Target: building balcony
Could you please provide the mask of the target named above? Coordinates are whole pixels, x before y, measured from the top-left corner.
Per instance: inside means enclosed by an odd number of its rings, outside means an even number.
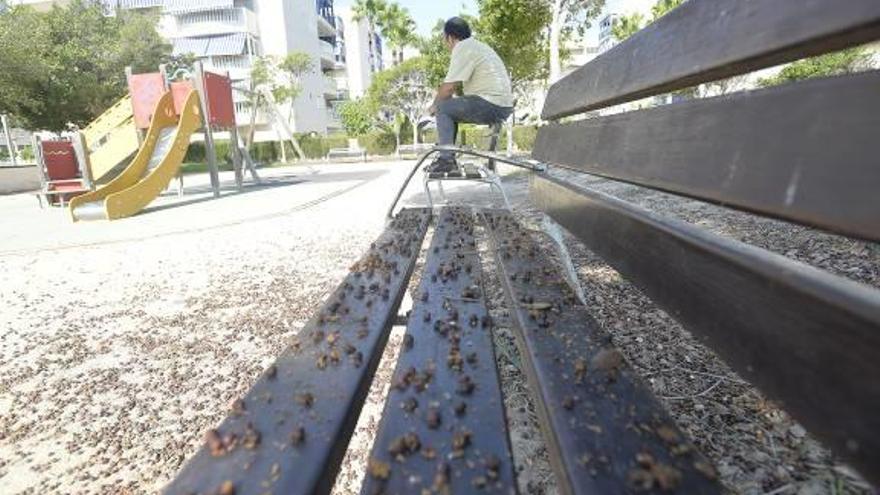
[[[227,9],[195,12],[177,15],[174,29],[169,34],[171,38],[196,37],[230,33],[249,33],[255,36],[259,36],[259,29],[256,15],[249,9],[241,7]]]
[[[230,77],[234,81],[239,81],[249,79],[251,74],[252,64],[250,58],[245,55],[240,56],[213,56],[202,59],[205,70],[223,75],[228,72]]]
[[[318,37],[327,37],[336,36],[337,32],[335,26],[326,18],[320,15],[317,16],[318,32]]]
[[[336,66],[335,48],[333,44],[323,40],[319,40],[319,49],[322,69],[327,70],[333,70]]]
[[[323,88],[322,86],[323,93],[326,99],[331,100],[336,99],[339,91],[336,80],[332,78],[328,77],[324,77],[323,80]]]

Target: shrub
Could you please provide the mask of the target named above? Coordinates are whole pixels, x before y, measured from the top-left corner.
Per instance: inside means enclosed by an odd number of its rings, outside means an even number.
[[[359,138],[359,143],[361,147],[365,149],[369,155],[390,155],[396,153],[396,139],[394,135],[389,133],[371,133]]]

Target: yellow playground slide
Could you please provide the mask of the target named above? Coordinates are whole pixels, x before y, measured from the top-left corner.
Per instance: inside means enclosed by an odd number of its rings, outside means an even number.
[[[74,221],[82,220],[117,219],[131,216],[142,210],[164,190],[177,173],[190,143],[190,136],[201,127],[200,103],[197,92],[191,91],[188,95],[180,118],[176,118],[171,91],[165,93],[157,103],[149,129],[143,144],[132,161],[119,176],[97,190],[77,197],[70,201],[69,208]]]
[[[133,121],[132,104],[130,95],[126,95],[119,100],[82,130],[88,152],[88,165],[91,179],[96,182],[102,182],[106,179],[113,178],[111,172],[117,169],[118,165],[129,159],[139,149],[138,135]]]

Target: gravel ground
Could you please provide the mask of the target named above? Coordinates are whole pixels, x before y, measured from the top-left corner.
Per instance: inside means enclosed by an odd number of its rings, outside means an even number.
[[[327,189],[325,202],[309,201],[278,214],[128,242],[92,243],[67,249],[0,253],[0,446],[0,493],[155,493],[200,445],[204,431],[221,421],[229,402],[243,394],[383,228],[384,207],[402,179],[403,167],[391,167],[387,174],[360,182],[349,180]],[[733,491],[751,494],[869,493],[866,483],[814,441],[806,431],[738,377],[714,355],[602,261],[571,238],[566,239],[577,274],[596,317],[638,372],[645,376],[678,423],[715,462],[724,483]],[[736,239],[754,244],[875,287],[880,286],[880,247],[626,185],[562,173],[567,178]],[[485,288],[497,327],[494,336],[521,492],[555,494],[555,484],[521,368],[502,293],[483,239]],[[403,333],[394,329],[334,492],[338,495],[357,493]],[[538,229],[543,217],[527,204],[526,177],[514,175],[506,179],[514,209],[528,226]],[[416,287],[420,270],[418,266],[409,289]]]
[[[734,491],[747,494],[810,494],[871,493],[868,484],[820,445],[796,422],[733,372],[722,361],[613,269],[567,233],[564,239],[593,314],[636,370],[646,379],[678,424],[715,463],[726,486]],[[880,245],[858,241],[630,185],[564,171],[554,171],[554,175],[696,225],[714,233],[755,245],[876,288],[880,288]],[[515,210],[529,228],[540,230],[543,216],[527,202],[527,179],[523,174],[508,178],[507,189]],[[533,460],[538,483],[528,487],[528,493],[554,493],[553,477],[547,476],[543,459]],[[551,240],[543,237],[549,252],[555,248]],[[531,447],[531,452],[540,454],[540,447]],[[500,339],[510,339],[503,329]],[[511,392],[516,395],[522,392],[515,387]],[[501,348],[513,346],[502,342]]]
[[[288,188],[291,204],[304,203],[304,209],[288,208],[273,216],[254,211],[255,219],[206,229],[168,227],[171,233],[146,240],[124,241],[0,256],[0,430],[0,493],[153,493],[159,490],[201,444],[204,432],[222,419],[229,403],[243,394],[303,324],[384,227],[384,212],[388,188],[400,183],[402,168],[385,168],[382,178],[311,186],[302,183]],[[234,198],[211,203],[217,216],[224,217]],[[175,214],[179,225],[187,225],[186,207]],[[317,204],[309,188],[316,188],[328,201]],[[245,195],[252,202],[261,194],[279,194],[275,191]],[[336,190],[348,191],[335,198]]]

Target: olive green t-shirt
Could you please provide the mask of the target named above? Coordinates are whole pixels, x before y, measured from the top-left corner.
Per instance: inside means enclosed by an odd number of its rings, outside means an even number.
[[[478,96],[496,105],[504,107],[512,107],[514,101],[511,89],[511,83],[506,67],[495,51],[486,44],[472,38],[468,38],[457,43],[452,51],[449,70],[445,79],[446,83],[461,83],[464,95],[473,95]]]

